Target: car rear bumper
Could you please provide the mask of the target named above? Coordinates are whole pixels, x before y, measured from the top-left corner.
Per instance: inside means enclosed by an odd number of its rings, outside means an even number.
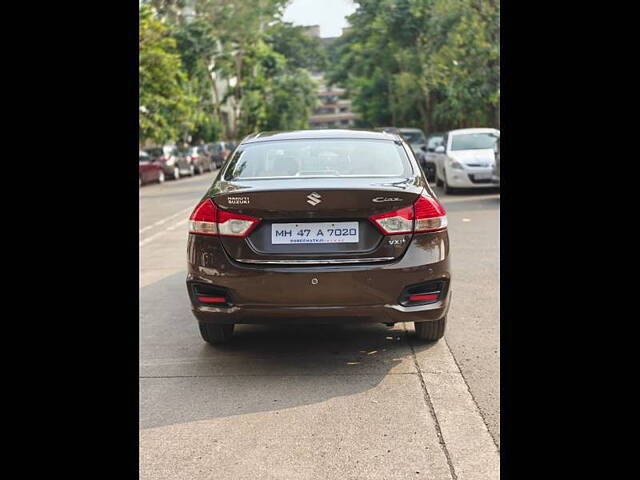
[[[451,297],[447,233],[443,232],[416,235],[401,259],[381,264],[286,267],[270,267],[241,264],[229,258],[217,237],[190,235],[188,245],[188,266],[187,285],[194,315],[200,322],[221,323],[279,323],[409,322],[436,321],[447,314]],[[405,306],[400,304],[400,298],[407,287],[425,282],[443,280],[446,286],[437,302],[423,305]],[[229,296],[230,306],[202,305],[195,299],[192,284],[201,284],[222,289]]]
[[[196,306],[192,305],[193,315],[201,322],[207,323],[228,324],[232,323],[247,324],[289,323],[298,324],[368,322],[372,323],[399,322],[413,322],[436,321],[445,316],[449,307],[451,295],[449,291],[443,301],[431,305],[408,307],[397,305],[347,306],[315,306],[305,307],[285,305],[266,307],[235,306],[227,308]]]

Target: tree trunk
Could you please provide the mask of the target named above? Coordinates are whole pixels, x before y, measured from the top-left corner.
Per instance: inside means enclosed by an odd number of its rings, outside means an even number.
[[[430,124],[429,118],[427,110],[426,102],[419,101],[421,102],[417,102],[417,107],[420,114],[423,130],[427,135],[429,134]]]
[[[241,90],[242,72],[242,66],[243,60],[242,55],[240,51],[236,55],[235,61],[236,67],[236,83],[234,91],[234,113],[232,135],[234,136],[230,139],[236,139],[238,135],[238,127],[240,112],[240,107],[242,96]]]
[[[390,107],[391,119],[391,126],[395,127],[396,125],[396,112],[395,103],[396,103],[393,95],[393,91],[392,78],[389,78],[388,83],[388,103]]]
[[[432,91],[428,89],[426,85],[422,85],[423,100],[416,103],[419,111],[422,122],[423,130],[426,135],[429,135],[432,127],[433,107],[433,95]]]
[[[497,105],[492,105],[492,109],[491,116],[493,127],[497,129],[500,129],[500,108],[499,104]]]
[[[209,82],[211,87],[214,106],[215,113],[223,127],[225,138],[229,135],[227,123],[222,117],[221,113],[220,104],[219,94],[216,82],[211,73],[209,69],[209,65],[207,57],[203,57],[203,61],[207,72],[207,78]]]

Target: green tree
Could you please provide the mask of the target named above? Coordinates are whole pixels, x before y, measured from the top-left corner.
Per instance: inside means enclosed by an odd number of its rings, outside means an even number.
[[[324,71],[328,66],[327,52],[323,47],[320,39],[306,34],[304,27],[291,25],[293,24],[278,21],[273,23],[266,29],[265,36],[265,41],[277,52],[284,56],[286,60],[288,69],[294,69],[299,68],[311,71]]]
[[[153,8],[142,3],[139,13],[139,125],[141,142],[148,139],[161,143],[178,139],[189,133],[193,127],[193,110],[196,100],[186,89],[187,76],[182,69],[180,57],[175,50],[175,39],[168,35],[167,27],[155,18]]]
[[[499,126],[499,0],[358,0],[359,8],[348,18],[353,27],[335,49],[336,60],[330,74],[330,81],[344,84],[353,96],[355,108],[362,114],[364,125],[373,126],[390,123],[396,125],[421,126],[426,132],[456,127],[486,125]]]
[[[256,48],[260,50],[265,28],[280,16],[288,0],[257,0],[253,2],[238,0],[199,0],[196,5],[197,16],[210,25],[219,41],[218,52],[212,60],[212,71],[223,78],[234,79],[233,85],[229,84],[229,90],[225,96],[220,99],[220,103],[229,102],[234,110],[233,122],[226,134],[228,138],[237,138],[255,123],[255,119],[260,118],[259,111],[264,109],[257,97],[257,90],[263,82],[259,60],[261,56],[256,54]]]
[[[177,48],[180,54],[184,69],[187,74],[190,90],[198,100],[193,119],[195,124],[192,141],[193,144],[215,141],[223,134],[223,128],[220,118],[220,98],[210,66],[219,48],[215,33],[209,24],[201,18],[197,17],[192,21],[172,25],[172,31],[177,43]]]
[[[162,51],[173,64],[160,66],[156,73],[178,70],[176,86],[182,90],[182,95],[174,97],[166,93],[176,94],[177,90],[154,84],[148,94],[155,92],[165,103],[173,98],[178,99],[181,106],[187,106],[182,116],[171,119],[165,115],[165,135],[181,135],[187,127],[193,143],[212,140],[220,135],[227,139],[236,139],[257,130],[278,130],[306,128],[316,100],[315,85],[309,72],[326,69],[326,54],[319,39],[308,36],[303,29],[281,21],[282,10],[289,0],[257,0],[253,2],[238,0],[195,0],[189,4],[195,8],[195,16],[185,17],[183,13],[184,0],[151,0],[157,12],[148,7],[148,17],[143,20],[152,24],[164,41]],[[229,107],[233,109],[232,121],[227,123],[223,110]]]

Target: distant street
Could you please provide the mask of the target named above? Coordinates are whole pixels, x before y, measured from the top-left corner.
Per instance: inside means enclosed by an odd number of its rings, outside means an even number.
[[[187,218],[218,172],[140,188],[140,479],[433,479],[499,479],[500,352],[499,345],[500,194],[478,191],[447,196],[436,189],[449,217],[453,296],[445,338],[434,344],[419,343],[411,337],[413,324],[322,326],[238,326],[232,343],[214,348],[201,340],[195,319],[191,313],[185,284]]]

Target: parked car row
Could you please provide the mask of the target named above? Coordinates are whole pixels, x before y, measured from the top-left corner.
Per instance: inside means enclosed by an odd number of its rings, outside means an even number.
[[[213,171],[221,167],[223,163],[236,146],[234,142],[215,142],[197,146],[181,147],[174,145],[167,145],[141,150],[139,154],[139,185],[154,182],[161,183],[168,179],[176,180],[184,176],[192,176]]]
[[[499,147],[500,131],[492,128],[475,128],[451,130],[444,133],[433,133],[427,137],[422,130],[414,128],[381,127],[380,131],[401,135],[410,146],[416,159],[423,170],[429,182],[434,182],[444,189],[446,193],[451,193],[459,188],[472,188],[495,187],[500,184],[499,157]]]

